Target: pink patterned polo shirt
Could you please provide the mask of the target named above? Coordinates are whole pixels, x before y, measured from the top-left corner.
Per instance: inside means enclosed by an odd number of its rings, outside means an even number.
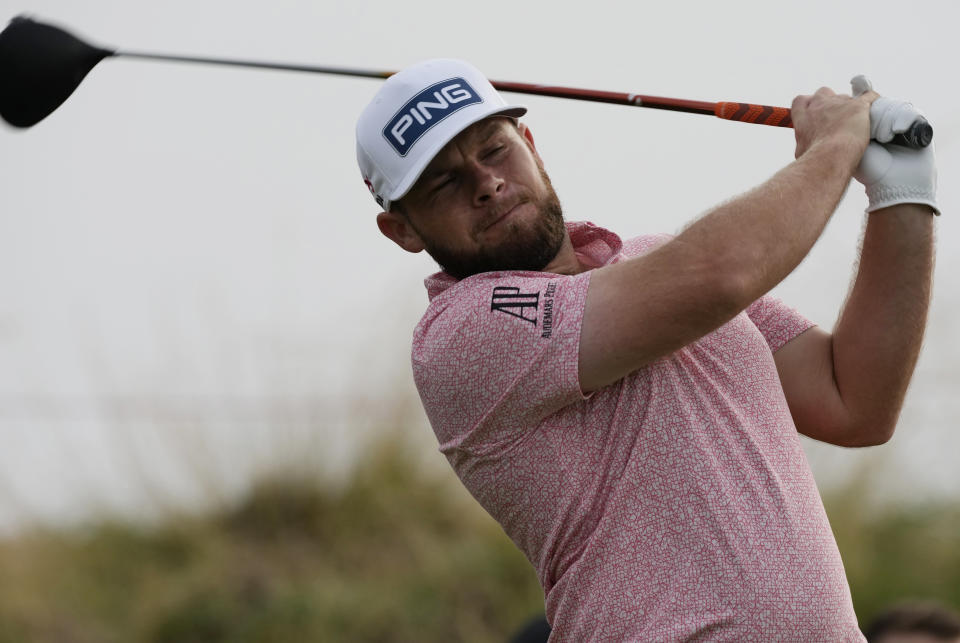
[[[578,382],[579,335],[591,271],[571,276],[540,272],[506,271],[479,274],[460,281],[440,272],[425,280],[431,303],[413,335],[413,371],[421,399],[444,454],[468,490],[499,523],[537,570],[554,641],[775,641],[818,642],[861,641],[840,556],[783,394],[772,353],[813,324],[771,297],[764,297],[718,330],[586,397]],[[597,267],[638,256],[669,238],[647,235],[624,243],[615,234],[587,223],[570,223],[567,230],[583,263]]]

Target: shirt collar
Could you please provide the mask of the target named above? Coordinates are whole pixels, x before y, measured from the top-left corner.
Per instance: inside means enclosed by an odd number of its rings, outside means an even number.
[[[613,232],[589,222],[567,222],[565,225],[575,251],[581,262],[590,268],[594,268],[612,263],[619,257],[623,244],[621,238]],[[443,271],[432,274],[423,281],[427,289],[430,301],[450,287],[460,281]]]

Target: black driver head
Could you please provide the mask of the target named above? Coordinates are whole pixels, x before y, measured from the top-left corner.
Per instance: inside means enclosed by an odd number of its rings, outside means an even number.
[[[69,97],[92,68],[103,58],[113,55],[114,51],[92,46],[61,29],[22,16],[14,18],[0,34],[0,116],[12,126],[24,128],[34,125],[50,114]]]

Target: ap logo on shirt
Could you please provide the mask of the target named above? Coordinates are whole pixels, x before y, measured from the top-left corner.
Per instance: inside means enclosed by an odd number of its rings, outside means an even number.
[[[499,311],[531,323],[536,327],[539,308],[540,292],[522,293],[518,287],[498,286],[493,289],[491,304],[491,311]]]

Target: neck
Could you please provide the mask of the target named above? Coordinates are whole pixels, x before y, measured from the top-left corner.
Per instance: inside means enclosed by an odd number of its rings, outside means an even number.
[[[558,253],[542,271],[552,273],[570,275],[578,274],[589,269],[589,267],[582,263],[579,258],[574,249],[569,233],[565,232],[562,245]]]

